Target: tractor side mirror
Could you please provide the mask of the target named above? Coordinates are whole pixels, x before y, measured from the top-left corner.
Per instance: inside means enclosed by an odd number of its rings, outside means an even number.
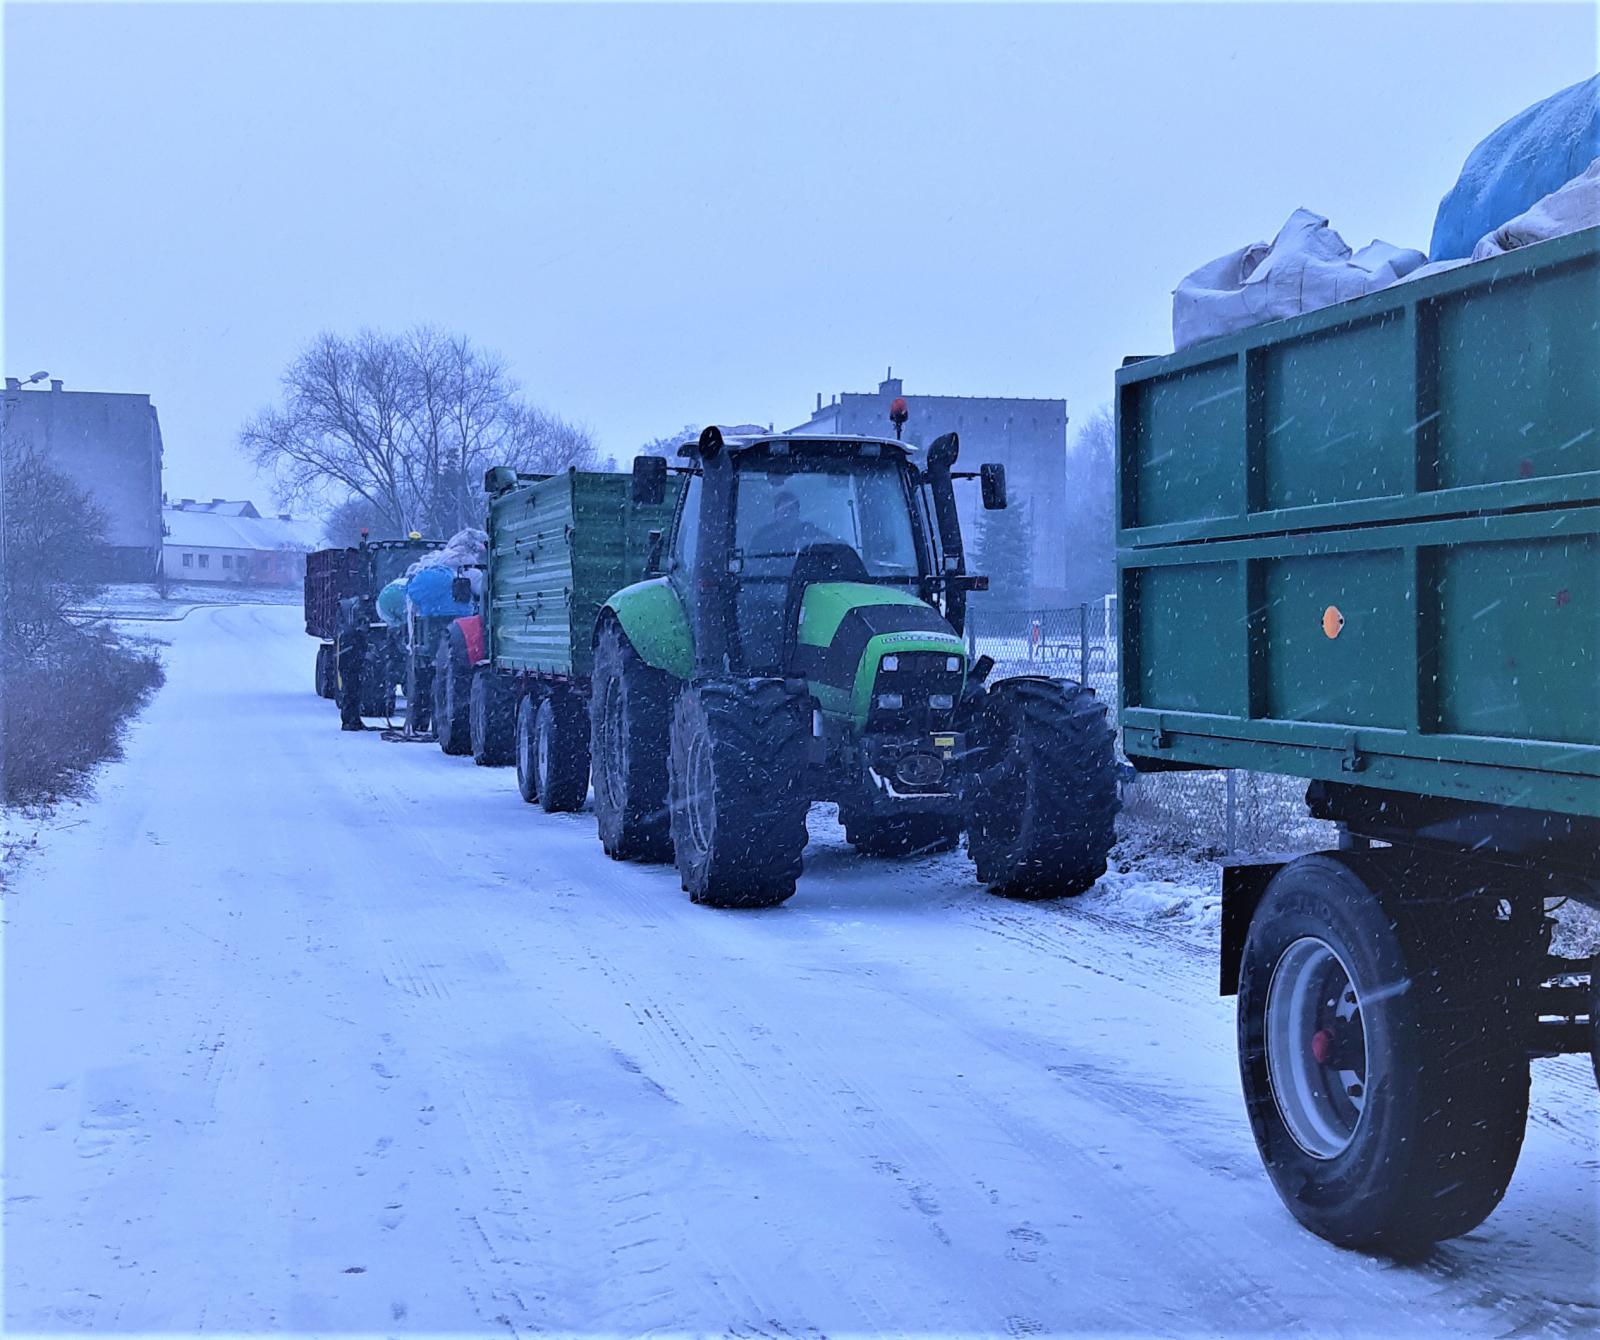
[[[653,529],[648,532],[645,571],[645,576],[653,576],[661,573],[661,568],[663,541],[663,532],[658,529]]]
[[[983,507],[987,510],[1002,510],[1007,508],[1008,501],[1005,466],[999,463],[983,463],[980,468],[981,491]]]
[[[453,577],[451,585],[451,593],[452,601],[457,604],[471,604],[473,597],[472,584],[470,578],[462,573]]]
[[[665,456],[636,456],[633,463],[632,480],[632,499],[635,505],[656,506],[664,501],[666,491],[667,463]]]

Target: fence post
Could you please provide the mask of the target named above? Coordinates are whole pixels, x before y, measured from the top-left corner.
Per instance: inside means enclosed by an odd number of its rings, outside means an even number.
[[[1080,609],[1080,684],[1088,685],[1089,675],[1089,643],[1088,620],[1088,603],[1082,603]]]
[[[969,605],[966,615],[966,628],[969,662],[975,661],[977,656],[976,647],[976,618]]]

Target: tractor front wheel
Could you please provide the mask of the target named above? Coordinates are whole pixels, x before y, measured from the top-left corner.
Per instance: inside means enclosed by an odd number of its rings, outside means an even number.
[[[436,657],[433,684],[433,718],[437,741],[446,755],[461,756],[470,752],[471,744],[468,715],[470,670],[464,641],[459,631],[451,628],[443,637]]]
[[[1106,707],[1089,688],[1065,681],[1022,678],[1000,681],[989,690],[977,709],[970,734],[971,752],[962,783],[969,816],[968,845],[979,879],[995,894],[1021,900],[1041,900],[1082,894],[1105,873],[1107,856],[1115,840],[1114,821],[1118,805],[1114,733],[1106,718]]]
[[[504,766],[514,761],[513,706],[506,684],[492,667],[484,666],[473,674],[469,697],[469,722],[472,757],[479,766],[490,767]]]
[[[792,896],[801,867],[809,805],[806,784],[810,717],[805,698],[778,680],[731,680],[691,684],[679,694],[673,718],[668,771],[672,837],[682,884],[695,902],[717,907],[772,907]]]

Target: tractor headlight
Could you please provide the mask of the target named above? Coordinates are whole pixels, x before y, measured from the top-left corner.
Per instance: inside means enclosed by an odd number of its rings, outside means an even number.
[[[946,658],[946,662],[945,667],[948,672],[955,673],[959,673],[962,668],[962,660],[960,657],[952,656]]]
[[[903,696],[898,693],[884,693],[878,695],[876,701],[880,709],[890,711],[897,711],[903,708]]]
[[[899,666],[899,658],[895,655],[889,655],[882,658],[880,664],[880,670],[887,672],[893,672],[898,670]]]
[[[929,694],[929,704],[932,709],[945,711],[952,710],[954,706],[954,696],[949,694]]]

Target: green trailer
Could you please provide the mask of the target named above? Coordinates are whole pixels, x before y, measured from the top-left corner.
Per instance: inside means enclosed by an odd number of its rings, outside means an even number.
[[[1238,995],[1241,1073],[1256,1141],[1282,1198],[1306,1226],[1336,1242],[1405,1251],[1472,1229],[1499,1203],[1518,1155],[1527,1113],[1530,1057],[1591,1050],[1600,1073],[1593,962],[1551,955],[1548,898],[1600,899],[1600,232],[1594,228],[1159,358],[1129,360],[1116,376],[1123,748],[1137,769],[1238,768],[1307,778],[1310,811],[1342,826],[1341,848],[1284,863],[1231,867],[1223,874],[1222,991]]]
[[[522,474],[501,466],[486,474],[488,542],[481,617],[459,621],[440,656],[453,672],[437,677],[439,738],[446,753],[469,753],[482,765],[516,764],[520,794],[552,812],[581,808],[589,783],[587,700],[596,621],[611,593],[643,576],[661,532],[670,523],[676,500],[675,486],[659,504],[644,505],[633,501],[630,474],[570,470],[550,476]]]

